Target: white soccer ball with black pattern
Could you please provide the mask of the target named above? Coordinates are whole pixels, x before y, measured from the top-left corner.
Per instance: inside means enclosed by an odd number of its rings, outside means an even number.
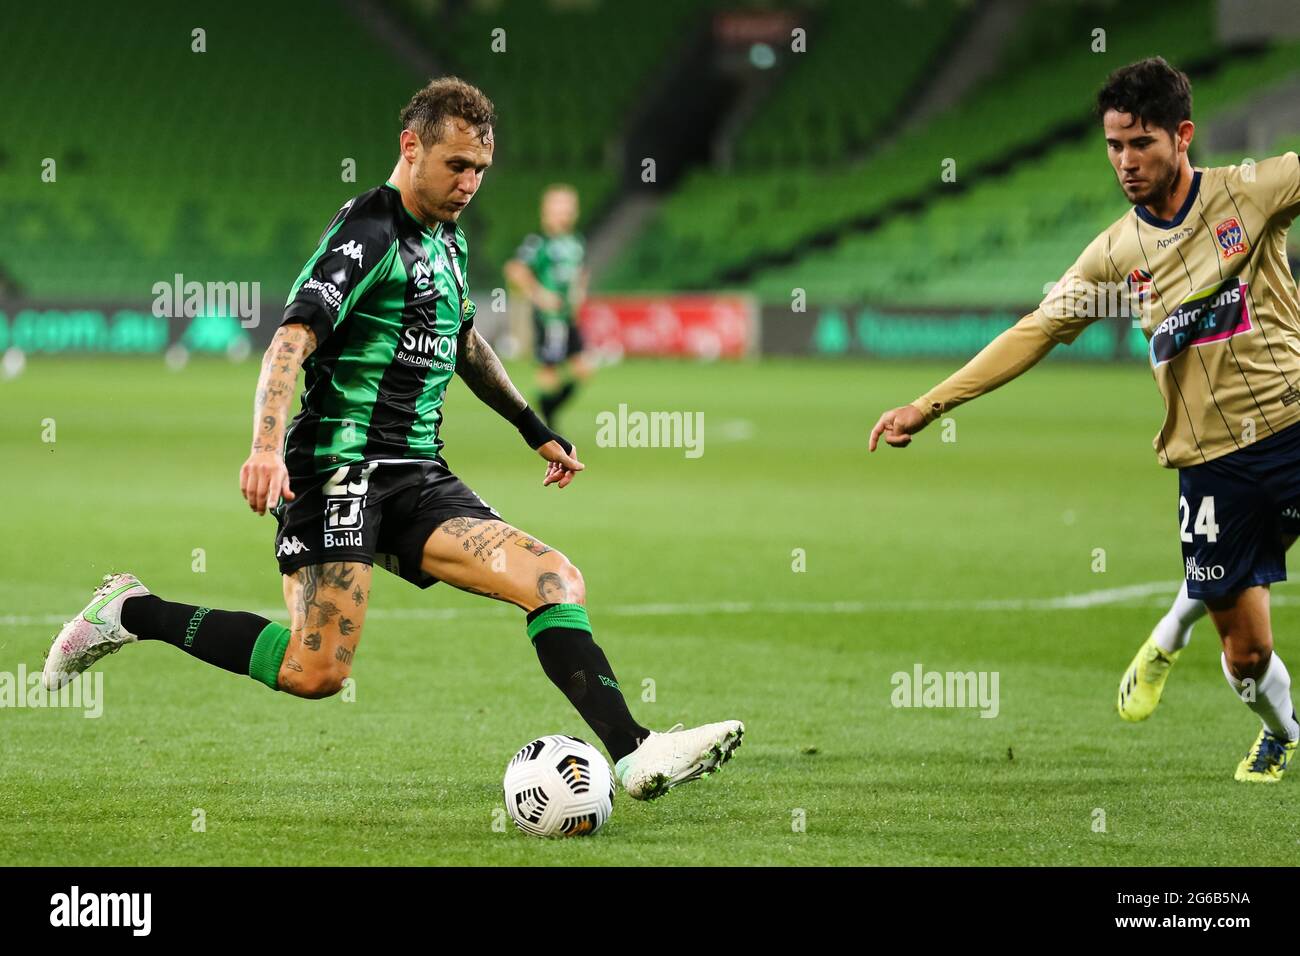
[[[543,837],[589,836],[597,832],[611,817],[614,792],[613,774],[606,759],[596,748],[577,738],[565,735],[550,735],[530,742],[511,759],[506,768],[503,787],[507,812],[521,830],[531,835]]]

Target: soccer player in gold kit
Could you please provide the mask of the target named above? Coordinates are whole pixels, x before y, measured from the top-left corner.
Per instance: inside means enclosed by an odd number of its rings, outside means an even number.
[[[1118,289],[1137,299],[1155,381],[1165,401],[1166,418],[1154,442],[1159,462],[1179,472],[1179,523],[1187,601],[1204,601],[1222,639],[1222,668],[1230,685],[1264,725],[1236,772],[1238,781],[1278,782],[1300,739],[1287,670],[1272,644],[1269,583],[1285,579],[1285,551],[1299,529],[1300,497],[1300,303],[1285,253],[1286,232],[1300,210],[1300,159],[1293,153],[1239,166],[1193,169],[1187,154],[1194,132],[1187,76],[1156,57],[1120,68],[1110,76],[1096,98],[1109,158],[1132,209],[1096,238],[1035,310],[994,340],[962,369],[912,403],[883,413],[869,438],[900,448],[936,417],[1023,374],[1058,344],[1069,344],[1091,323],[1103,318],[1130,319],[1107,308]],[[1117,706],[1127,720],[1143,719],[1154,709],[1176,654],[1180,628],[1156,628],[1124,676]]]

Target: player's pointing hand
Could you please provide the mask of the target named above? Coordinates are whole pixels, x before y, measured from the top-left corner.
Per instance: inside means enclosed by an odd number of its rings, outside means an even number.
[[[906,405],[884,412],[870,433],[869,451],[874,452],[882,433],[887,444],[896,447],[906,447],[911,441],[911,436],[924,428],[927,424],[921,412],[912,405]]]
[[[540,455],[549,462],[543,486],[558,482],[558,487],[563,489],[572,481],[577,472],[584,470],[585,466],[576,458],[577,448],[573,445],[571,453],[566,453],[558,441],[552,440],[540,446],[537,450]]]

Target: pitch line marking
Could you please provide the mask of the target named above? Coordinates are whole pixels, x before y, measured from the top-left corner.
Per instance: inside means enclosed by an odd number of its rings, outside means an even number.
[[[1051,597],[1029,598],[879,601],[872,600],[830,601],[730,601],[596,605],[596,614],[624,617],[687,616],[707,614],[863,614],[875,612],[1039,611],[1080,610],[1160,597],[1160,601],[1146,601],[1151,606],[1162,606],[1169,601],[1182,583],[1176,580],[1144,583]],[[515,609],[502,603],[478,608],[369,608],[366,620],[427,620],[431,621],[502,617],[517,613]],[[62,615],[0,615],[0,627],[38,626],[60,626],[68,619]],[[258,609],[253,612],[272,620],[285,619],[284,607]],[[1276,606],[1300,605],[1300,598],[1274,593],[1270,602]]]

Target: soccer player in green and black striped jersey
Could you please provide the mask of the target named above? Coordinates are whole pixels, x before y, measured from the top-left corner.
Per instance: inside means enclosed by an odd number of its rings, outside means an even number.
[[[576,319],[587,290],[588,273],[585,267],[585,242],[575,231],[579,210],[578,194],[571,185],[554,183],[543,192],[540,213],[541,233],[527,235],[505,268],[506,278],[527,296],[532,308],[534,332],[534,349],[538,364],[539,406],[543,419],[552,425],[559,410],[572,396],[578,385],[590,379],[591,367],[584,354],[584,344]]]
[[[517,606],[526,613],[526,629],[546,675],[560,688],[606,746],[628,795],[647,800],[714,770],[738,747],[744,728],[737,720],[654,734],[632,718],[604,653],[593,641],[582,574],[563,554],[507,523],[446,466],[439,435],[444,397],[454,372],[477,397],[511,423],[548,464],[543,484],[565,488],[583,468],[572,445],[534,415],[474,326],[475,308],[468,294],[468,246],[457,220],[478,189],[494,154],[494,110],[484,93],[456,78],[443,78],[418,91],[401,114],[400,155],[389,181],[347,202],[331,221],[299,276],[264,361],[256,392],[252,452],[240,472],[241,492],[256,514],[274,513],[278,524],[275,546],[291,626],[249,614],[163,601],[128,573],[109,574],[86,608],[55,637],[43,674],[46,687],[59,687],[103,656],[141,638],[171,643],[202,660],[300,697],[319,698],[338,693],[351,670],[365,621],[374,563],[424,589],[439,581]],[[299,367],[307,372],[301,410],[287,423]]]

